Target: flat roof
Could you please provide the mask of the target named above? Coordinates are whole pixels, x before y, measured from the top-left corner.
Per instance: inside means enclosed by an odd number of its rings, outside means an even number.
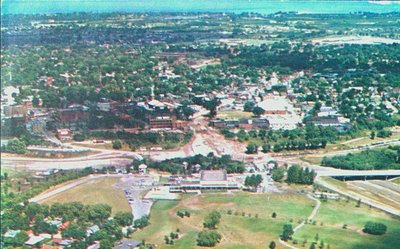
[[[227,179],[227,172],[224,170],[202,170],[200,173],[200,180],[203,181],[226,181]]]

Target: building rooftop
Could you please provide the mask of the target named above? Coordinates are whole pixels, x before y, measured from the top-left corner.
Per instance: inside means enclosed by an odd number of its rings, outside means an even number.
[[[123,239],[125,240],[120,241],[118,245],[115,247],[113,248],[118,249],[131,249],[139,247],[141,243],[140,241],[128,239]]]
[[[226,181],[227,179],[227,172],[224,170],[204,170],[200,171],[200,180],[203,181]]]

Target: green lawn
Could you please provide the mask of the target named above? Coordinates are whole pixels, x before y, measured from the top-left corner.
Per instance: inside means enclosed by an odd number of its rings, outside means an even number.
[[[130,212],[131,210],[130,206],[125,197],[122,189],[118,189],[112,186],[119,181],[119,178],[113,178],[105,178],[97,179],[75,187],[48,198],[40,202],[50,204],[55,202],[59,202],[61,203],[77,201],[86,204],[92,204],[103,203],[112,206],[112,213],[120,211]],[[59,185],[62,186],[63,184]]]
[[[254,115],[253,114],[252,112],[246,112],[238,110],[230,110],[228,111],[224,111],[218,112],[218,118],[233,119],[250,118]]]
[[[301,243],[306,239],[308,242],[307,247],[314,239],[316,234],[318,233],[320,240],[324,241],[325,245],[329,244],[331,248],[345,248],[358,249],[379,248],[396,249],[400,244],[400,220],[397,220],[384,213],[368,207],[364,206],[357,208],[354,201],[346,202],[345,200],[339,201],[329,201],[322,204],[320,210],[315,218],[316,225],[308,224],[301,229],[293,236]],[[362,232],[363,227],[367,221],[381,222],[387,225],[388,229],[387,233],[381,236],[369,235]],[[342,228],[344,224],[347,224],[347,229]]]
[[[149,243],[157,244],[159,248],[180,248],[184,249],[201,248],[196,246],[196,234],[202,230],[202,223],[205,215],[212,210],[219,210],[222,214],[222,219],[218,229],[223,238],[220,244],[214,248],[233,249],[245,248],[252,249],[264,248],[272,240],[277,241],[283,225],[293,219],[294,227],[298,220],[308,215],[312,209],[313,201],[310,200],[303,196],[291,195],[261,195],[241,192],[236,194],[220,193],[209,193],[198,196],[184,196],[180,202],[176,201],[157,201],[152,208],[150,221],[150,225],[144,229],[133,234],[133,238],[139,240],[145,239]],[[176,230],[178,227],[181,232],[181,239],[175,240],[174,245],[166,245],[163,240],[164,236]],[[175,212],[180,209],[190,210],[191,218],[179,218]],[[272,211],[278,214],[276,219],[271,218]],[[227,210],[232,210],[233,214],[228,215]],[[257,213],[258,218],[254,217]],[[244,211],[245,215],[241,215]]]
[[[277,242],[284,224],[292,222],[293,228],[297,225],[300,219],[307,217],[312,211],[314,202],[301,195],[289,194],[282,195],[278,194],[256,194],[241,192],[236,194],[220,193],[209,193],[198,196],[183,196],[182,201],[157,201],[152,208],[149,226],[142,230],[134,233],[132,237],[138,240],[145,239],[147,243],[157,244],[158,248],[173,248],[192,249],[199,248],[196,244],[197,233],[202,230],[202,223],[206,214],[213,210],[219,210],[222,215],[221,223],[217,227],[223,238],[215,248],[220,249],[253,249],[266,248],[271,240]],[[395,248],[400,242],[400,221],[374,209],[366,207],[356,208],[354,200],[347,203],[344,199],[343,201],[330,201],[323,203],[319,212],[315,219],[316,225],[308,224],[298,231],[294,237],[299,243],[297,247],[301,247],[302,242],[307,239],[305,249],[309,247],[317,232],[322,240],[332,248],[344,249],[379,248]],[[383,222],[388,226],[388,234],[381,236],[364,235],[361,230],[364,224],[369,220]],[[166,245],[163,240],[164,236],[176,230],[176,228],[180,228],[180,238],[174,241],[174,245]],[[190,210],[191,218],[180,218],[176,215],[176,211],[181,209]],[[272,211],[277,213],[277,218],[271,218]],[[348,224],[347,230],[342,228],[343,224]],[[228,209],[232,211],[231,215],[227,214]],[[277,248],[284,248],[278,244]]]

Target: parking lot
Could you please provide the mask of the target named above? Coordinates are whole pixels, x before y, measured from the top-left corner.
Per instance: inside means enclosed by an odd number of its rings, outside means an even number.
[[[142,199],[141,194],[151,189],[154,183],[154,179],[150,176],[146,175],[127,175],[122,177],[120,181],[116,186],[117,187],[123,189],[125,195],[132,209],[134,220],[140,219],[142,216],[149,215],[150,211],[153,201],[149,199]]]

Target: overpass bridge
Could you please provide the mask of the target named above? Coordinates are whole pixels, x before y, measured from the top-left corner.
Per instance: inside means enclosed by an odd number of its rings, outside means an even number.
[[[327,171],[317,171],[318,176],[326,176],[334,178],[340,180],[344,181],[349,180],[388,180],[393,178],[400,177],[400,170],[362,170],[364,171],[357,170],[359,171],[353,170],[339,170],[337,171],[329,170]]]

